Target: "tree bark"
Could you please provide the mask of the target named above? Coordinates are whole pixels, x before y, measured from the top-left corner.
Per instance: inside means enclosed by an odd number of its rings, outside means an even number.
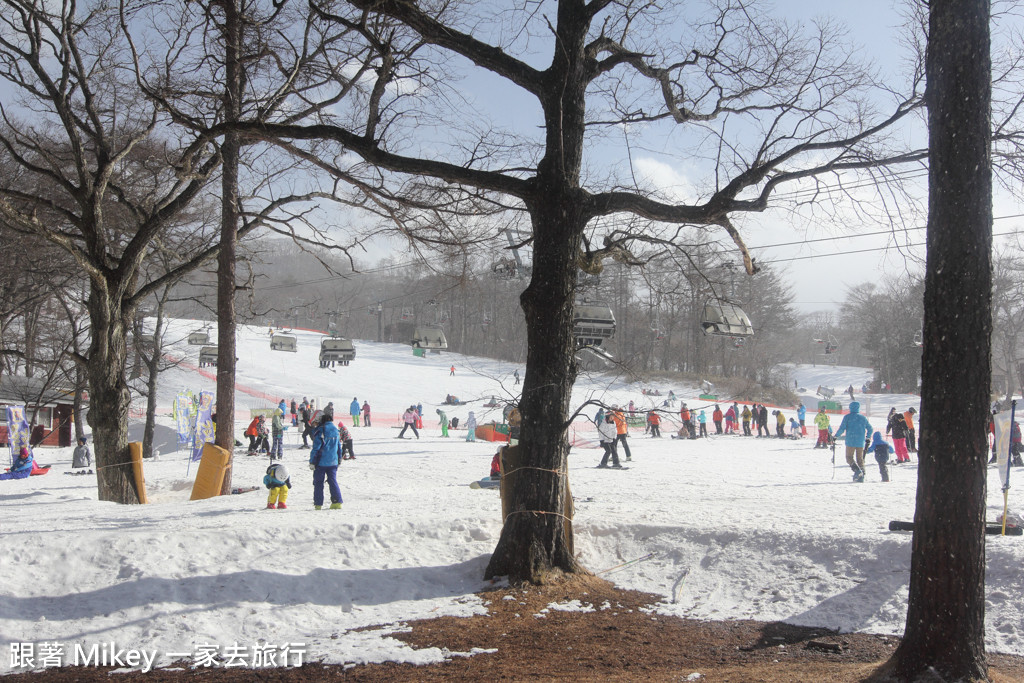
[[[984,598],[987,425],[991,355],[991,208],[989,6],[988,0],[931,0],[927,66],[930,158],[924,339],[922,370],[922,414],[926,420],[919,444],[920,463],[905,637],[889,663],[898,680],[911,681],[933,669],[945,680],[988,680],[984,641]]]
[[[221,207],[221,230],[217,280],[218,354],[216,410],[217,418],[216,445],[232,453],[234,449],[234,398],[236,370],[235,338],[236,334],[236,321],[234,304],[235,288],[235,263],[237,246],[239,165],[241,144],[239,134],[229,131],[224,137],[221,147],[223,165]],[[235,0],[223,0],[225,52],[225,120],[230,122],[239,121],[242,91],[242,67],[241,63],[242,37],[241,17]],[[233,458],[229,460],[221,490],[222,495],[230,494]]]
[[[134,312],[124,308],[120,295],[122,288],[114,281],[92,279],[87,303],[91,325],[91,341],[87,368],[90,391],[90,409],[88,413],[88,422],[93,431],[99,500],[130,504],[139,504],[139,496],[135,486],[128,446],[128,416],[131,398],[125,375],[127,351],[127,332],[130,327]]]
[[[573,307],[577,276],[577,263],[587,216],[579,183],[585,127],[585,59],[583,50],[588,22],[576,2],[559,3],[556,55],[546,79],[542,101],[546,126],[546,153],[539,165],[532,199],[527,202],[534,233],[534,261],[531,282],[520,298],[526,321],[528,344],[526,371],[519,405],[522,421],[518,483],[513,488],[509,516],[505,519],[501,536],[484,576],[508,575],[511,582],[543,583],[562,572],[573,573],[583,570],[572,555],[572,539],[566,532],[564,513],[567,484],[567,422],[572,388],[577,375],[576,344],[573,332]]]

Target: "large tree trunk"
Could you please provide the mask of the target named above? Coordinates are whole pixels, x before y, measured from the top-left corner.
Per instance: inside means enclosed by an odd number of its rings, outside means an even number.
[[[522,419],[519,466],[510,495],[509,516],[505,519],[501,537],[485,573],[485,578],[506,575],[514,582],[544,583],[561,572],[575,572],[580,570],[572,554],[571,528],[567,530],[564,515],[567,486],[567,455],[566,420],[577,368],[573,330],[573,293],[576,282],[576,255],[580,237],[579,219],[559,221],[552,216],[542,223],[535,214],[536,249],[532,280],[521,296],[529,341],[526,373],[519,405]]]
[[[230,453],[234,451],[234,433],[236,358],[235,353],[236,321],[234,304],[235,288],[235,266],[239,204],[238,179],[241,146],[239,135],[230,132],[225,135],[221,149],[223,162],[220,249],[218,257],[218,294],[217,299],[218,341],[217,390],[216,402],[217,426],[215,443]],[[225,51],[225,121],[232,122],[239,120],[242,92],[242,66],[240,62],[242,34],[241,23],[236,0],[223,0]],[[221,489],[222,496],[230,493],[232,481],[232,462],[230,458]]]
[[[986,506],[986,476],[991,320],[991,224],[989,3],[985,0],[931,0],[927,62],[930,148],[929,207],[925,288],[924,354],[922,364],[922,429],[919,450],[920,463],[906,633],[890,664],[899,680],[911,681],[933,669],[945,680],[987,680],[984,641],[984,526]]]
[[[484,576],[508,575],[511,582],[543,583],[559,573],[581,571],[572,553],[572,530],[564,523],[568,445],[566,435],[570,399],[577,371],[573,330],[573,309],[580,246],[587,221],[579,185],[585,125],[584,45],[588,23],[581,3],[559,3],[556,56],[548,73],[547,96],[542,99],[546,128],[546,154],[538,166],[533,199],[528,204],[534,235],[534,265],[530,284],[521,296],[528,336],[527,369],[519,405],[522,419],[519,468],[502,534]]]
[[[134,312],[122,310],[122,293],[108,282],[105,287],[93,281],[87,303],[91,325],[91,341],[87,371],[89,379],[90,403],[88,422],[93,431],[99,500],[128,504],[138,504],[139,498],[135,485],[128,446],[128,417],[131,399],[125,375],[127,359],[127,334]]]

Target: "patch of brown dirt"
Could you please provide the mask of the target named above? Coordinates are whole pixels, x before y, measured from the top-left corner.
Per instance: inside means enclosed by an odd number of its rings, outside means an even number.
[[[900,641],[897,637],[865,634],[838,634],[827,629],[798,627],[780,623],[748,621],[696,621],[656,615],[651,608],[659,596],[619,590],[593,577],[555,586],[498,589],[480,594],[488,603],[489,614],[467,618],[445,617],[408,623],[412,631],[394,635],[415,648],[437,647],[464,653],[477,649],[495,650],[434,665],[379,664],[344,667],[309,664],[298,669],[249,670],[237,669],[205,669],[188,672],[159,670],[144,675],[135,673],[118,676],[115,681],[175,682],[197,678],[212,681],[357,681],[365,683],[459,681],[542,681],[563,680],[614,682],[641,681],[645,683],[695,680],[707,683],[863,683],[891,654]],[[990,676],[994,683],[1024,683],[1024,657],[989,654]],[[103,669],[64,668],[26,676],[57,682],[110,680]],[[576,599],[594,611],[561,611],[548,606]],[[7,678],[14,683],[21,675]]]

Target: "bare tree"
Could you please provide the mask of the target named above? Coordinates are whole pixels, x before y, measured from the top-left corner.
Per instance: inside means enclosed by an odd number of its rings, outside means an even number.
[[[928,5],[927,88],[930,161],[922,368],[922,414],[928,418],[919,443],[919,471],[905,636],[887,666],[897,680],[988,680],[984,638],[984,596],[987,432],[991,362],[992,136],[992,65],[990,55],[990,10],[988,0],[932,0]]]
[[[330,141],[381,171],[362,173],[377,200],[417,208],[425,195],[440,203],[513,208],[528,217],[534,270],[521,299],[528,335],[527,371],[520,406],[525,427],[520,444],[521,459],[503,531],[485,575],[540,582],[564,572],[580,571],[562,513],[566,486],[568,403],[577,368],[572,309],[580,272],[599,273],[606,258],[639,265],[666,253],[689,264],[683,238],[692,228],[724,230],[748,273],[757,271],[734,222],[736,216],[763,211],[780,185],[827,175],[833,183],[858,170],[923,160],[925,149],[897,149],[886,134],[921,108],[913,83],[902,98],[873,88],[870,78],[851,61],[834,28],[822,25],[809,37],[755,12],[751,3],[721,2],[706,22],[694,22],[648,3],[566,0],[541,5],[527,4],[489,23],[471,4],[447,3],[437,10],[397,0],[353,0],[320,6],[338,26],[359,28],[383,15],[396,23],[396,33],[426,45],[420,53],[441,63],[456,54],[507,90],[515,90],[535,107],[538,137],[527,147],[513,145],[514,132],[495,132],[486,121],[469,122],[484,133],[473,141],[464,106],[425,111],[421,100],[415,118],[399,104],[415,88],[403,79],[409,71],[392,68],[385,48],[360,124],[337,117],[307,124],[244,127],[245,133],[295,141]],[[647,129],[672,134],[687,158],[709,158],[713,169],[694,200],[680,201],[637,179],[585,177],[585,154],[606,130]],[[408,144],[409,124],[445,115],[443,129],[452,143]],[[329,154],[320,167],[338,178],[350,178],[361,169],[332,162]],[[512,26],[506,45],[486,40]],[[548,52],[547,63],[539,67],[538,48]]]
[[[125,371],[128,332],[138,304],[160,281],[140,282],[140,269],[152,240],[199,194],[220,159],[205,145],[189,147],[166,130],[156,110],[130,85],[118,79],[126,63],[119,37],[117,14],[99,5],[82,14],[74,2],[54,5],[27,0],[4,0],[0,36],[0,74],[14,96],[0,103],[0,152],[4,166],[19,171],[0,178],[0,215],[13,230],[42,237],[67,252],[90,283],[87,301],[91,339],[87,354],[79,359],[87,367],[92,407],[88,417],[95,439],[100,499],[127,503],[139,501],[129,465],[127,420],[130,398]]]

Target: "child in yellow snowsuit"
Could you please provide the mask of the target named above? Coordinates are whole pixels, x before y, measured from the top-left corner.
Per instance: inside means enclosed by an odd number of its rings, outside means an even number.
[[[268,467],[264,479],[264,484],[270,490],[267,505],[267,509],[287,509],[286,502],[291,485],[289,473],[283,464],[279,463],[275,463]]]

